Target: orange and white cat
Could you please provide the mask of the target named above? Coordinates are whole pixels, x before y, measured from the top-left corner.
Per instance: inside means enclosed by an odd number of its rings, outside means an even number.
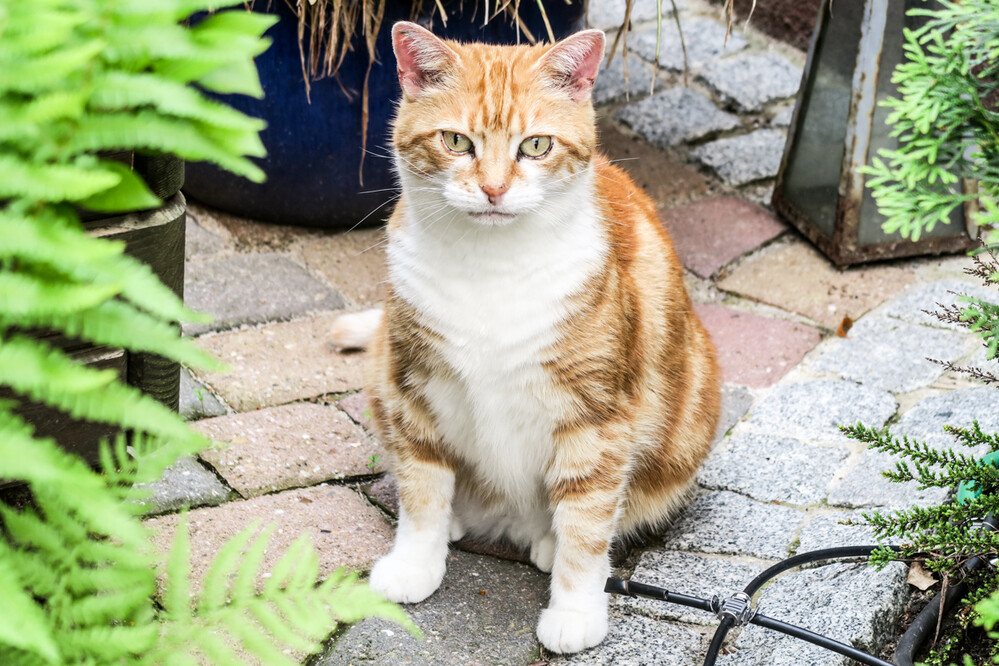
[[[394,145],[402,195],[388,224],[388,282],[384,309],[340,318],[333,339],[345,347],[371,345],[370,394],[375,420],[399,486],[401,506],[395,546],[371,571],[370,586],[396,602],[419,602],[435,592],[444,577],[448,542],[467,533],[491,537],[504,536],[527,548],[536,567],[551,574],[550,604],[540,617],[536,634],[545,648],[569,654],[600,643],[608,631],[608,603],[604,588],[612,540],[644,527],[659,527],[682,502],[715,431],[721,398],[713,344],[692,312],[679,261],[648,197],[597,152],[591,90],[606,44],[602,31],[584,30],[554,45],[499,46],[445,42],[418,25],[401,21],[392,28],[403,96],[394,124]]]

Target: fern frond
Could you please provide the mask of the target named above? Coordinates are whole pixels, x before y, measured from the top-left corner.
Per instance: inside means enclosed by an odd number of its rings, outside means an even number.
[[[149,73],[130,73],[113,71],[106,73],[96,80],[90,99],[91,108],[110,111],[118,111],[149,106],[163,114],[200,121],[208,125],[246,132],[258,132],[265,128],[265,123],[259,119],[251,118],[220,103],[207,99],[189,87]]]
[[[210,316],[199,314],[185,308],[180,298],[170,289],[163,285],[148,266],[124,253],[124,244],[90,237],[83,231],[78,221],[64,212],[49,209],[35,219],[9,211],[0,210],[0,259],[10,259],[48,266],[75,281],[83,283],[106,283],[122,285],[121,296],[152,315],[167,321],[207,322]]]
[[[0,272],[0,303],[5,303],[0,315],[0,327],[5,326],[21,325],[34,326],[36,322],[42,322],[59,315],[63,316],[77,313],[105,302],[120,292],[121,286],[114,284],[83,284],[59,281],[50,277],[39,279],[35,276],[25,273]]]
[[[105,190],[115,187],[122,180],[117,173],[107,170],[84,168],[72,165],[36,164],[28,163],[8,155],[0,155],[0,199],[20,197],[54,202],[83,200]]]
[[[51,634],[51,628],[43,612],[31,594],[26,591],[19,582],[18,572],[12,567],[11,548],[0,538],[0,596],[3,600],[4,607],[4,621],[0,623],[0,644],[9,645],[33,654],[50,664],[60,664],[60,656],[58,648]]]
[[[30,58],[18,57],[18,53],[11,51],[0,51],[0,90],[30,93],[55,86],[62,86],[69,82],[108,46],[102,39],[92,39],[86,42],[56,49],[44,54],[35,54]]]
[[[131,661],[145,662],[144,656],[156,643],[160,629],[155,623],[143,623],[133,627],[119,624],[114,626],[91,626],[76,628],[65,636],[63,640],[67,650],[71,650],[81,657],[81,663],[95,663],[97,657],[103,663],[119,663],[122,659],[132,657]]]
[[[114,300],[106,300],[96,307],[91,307],[80,312],[58,313],[47,312],[39,308],[37,313],[25,313],[18,318],[0,310],[0,328],[13,325],[19,321],[22,326],[42,327],[62,331],[69,337],[88,341],[98,345],[127,348],[133,351],[151,352],[193,367],[219,368],[218,362],[189,339],[178,337],[175,327],[140,311],[125,302]],[[3,277],[0,273],[0,299],[4,292]]]
[[[130,169],[126,165],[111,161],[101,161],[100,165],[103,170],[115,173],[121,178],[116,185],[96,193],[79,201],[80,206],[93,211],[112,213],[130,212],[149,209],[159,206],[162,202],[148,188],[142,178]]]
[[[234,576],[237,566],[240,562],[247,544],[259,527],[259,521],[255,521],[247,528],[226,542],[213,561],[205,576],[197,606],[199,614],[225,607],[229,600],[230,577]]]
[[[93,114],[82,117],[68,143],[67,150],[74,152],[91,152],[121,149],[147,149],[171,153],[193,161],[210,161],[229,171],[247,178],[254,182],[262,182],[265,176],[262,170],[246,158],[233,153],[225,145],[210,140],[206,134],[207,126],[199,127],[191,123],[167,117],[148,111],[140,111],[135,113],[111,113]],[[254,154],[261,154],[264,149],[258,137],[252,138],[248,136],[243,140],[248,144],[257,144]]]
[[[207,444],[207,440],[190,430],[182,419],[170,409],[134,388],[117,382],[115,370],[96,370],[79,366],[63,353],[50,348],[22,335],[13,335],[0,344],[0,383],[10,386],[14,391],[31,399],[60,409],[74,417],[107,423],[113,423],[168,439]]]
[[[192,614],[192,605],[189,576],[190,544],[190,539],[186,514],[182,514],[177,527],[174,533],[173,542],[165,563],[166,584],[163,591],[162,600],[165,617],[175,622],[183,622],[189,619]]]

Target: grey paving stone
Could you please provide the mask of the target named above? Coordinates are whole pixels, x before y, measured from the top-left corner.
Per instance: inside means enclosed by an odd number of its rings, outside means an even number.
[[[179,412],[184,419],[192,421],[211,416],[218,416],[227,413],[226,408],[212,392],[204,384],[193,378],[188,369],[181,367]]]
[[[774,101],[794,96],[798,89],[802,74],[801,69],[779,54],[767,52],[768,53],[741,54],[710,63],[701,72],[701,78],[727,101],[732,102],[740,111],[756,112],[762,110],[764,106]]]
[[[773,129],[760,129],[748,134],[716,140],[698,147],[691,151],[691,157],[711,168],[727,183],[733,186],[739,186],[759,180],[776,176],[781,160],[786,136],[784,131]]]
[[[760,501],[806,505],[818,502],[825,498],[832,478],[851,452],[843,447],[823,447],[806,444],[794,438],[752,433],[740,433],[734,435],[722,449],[713,452],[697,474],[697,482],[707,488],[740,492]]]
[[[946,306],[959,304],[959,295],[967,295],[993,302],[999,302],[999,291],[985,288],[974,282],[964,282],[956,280],[943,280],[913,288],[900,297],[887,304],[884,311],[886,315],[902,319],[909,322],[962,331],[968,330],[959,324],[942,322],[923,311],[934,311],[940,309],[939,304]]]
[[[722,440],[728,432],[746,414],[754,399],[753,395],[745,386],[725,383],[722,388],[722,409],[714,441],[714,445]]]
[[[223,250],[226,246],[222,238],[201,226],[193,216],[189,214],[186,219],[185,238],[185,258],[189,259],[214,255]]]
[[[304,269],[286,257],[275,253],[235,255],[202,262],[187,262],[185,279],[185,302],[191,308],[214,315],[215,321],[210,324],[184,324],[184,332],[188,335],[196,335],[209,330],[220,330],[244,324],[257,323],[288,318],[315,310],[334,310],[344,307],[344,302],[340,294],[319,282]]]
[[[667,147],[700,138],[713,133],[738,127],[740,123],[737,117],[719,110],[707,97],[688,88],[679,87],[663,91],[636,103],[624,107],[615,114],[615,118],[627,124],[652,144],[661,147]]]
[[[442,587],[423,603],[405,606],[406,611],[427,637],[425,641],[418,641],[398,626],[379,620],[365,620],[351,627],[336,642],[330,652],[317,661],[316,666],[343,666],[360,663],[393,666],[403,663],[428,666],[521,665],[529,663],[539,656],[539,647],[535,634],[536,624],[547,595],[548,576],[530,566],[452,550]]]
[[[150,493],[144,501],[148,506],[148,514],[156,514],[177,511],[181,509],[220,504],[235,496],[234,492],[221,483],[217,477],[193,458],[182,458],[166,470],[160,480],[145,484],[139,484],[139,488]]]
[[[879,571],[866,564],[834,564],[785,575],[763,590],[758,600],[758,609],[761,614],[800,626],[875,654],[894,633],[894,627],[907,595],[906,575],[907,566],[895,562]],[[719,664],[744,666],[766,664],[770,666],[846,666],[855,662],[829,651],[751,624],[733,641],[736,651],[719,659]]]
[[[592,94],[593,104],[598,106],[624,99],[634,101],[648,96],[653,74],[652,68],[639,58],[631,53],[627,53],[627,78],[625,74],[625,58],[622,53],[617,53],[608,67],[606,57],[601,64],[601,68],[596,79]]]
[[[770,127],[783,128],[789,127],[792,120],[794,109],[794,105],[787,105],[782,108],[774,115],[770,121]]]
[[[590,0],[588,8],[588,21],[589,27],[605,30],[614,30],[623,25],[626,8],[626,0]],[[655,20],[657,15],[657,0],[635,0],[632,7],[631,20],[632,24]],[[662,0],[662,10],[664,18],[671,17],[673,13],[670,0]],[[681,12],[686,6],[684,2],[677,0],[676,6]]]
[[[708,599],[715,595],[725,598],[743,589],[747,583],[762,571],[762,567],[741,563],[725,557],[713,557],[676,551],[648,551],[643,553],[631,578],[635,581],[664,588],[672,592]],[[717,619],[710,613],[658,600],[614,595],[611,606],[627,612],[640,614],[658,620],[672,620],[696,624],[717,625]]]
[[[849,439],[839,431],[838,426],[854,424],[859,421],[870,427],[881,428],[897,410],[897,402],[888,392],[846,381],[826,380],[812,380],[803,382],[781,384],[774,388],[752,411],[747,423],[755,428],[765,432],[788,435],[808,441],[819,441],[823,443],[845,442]]]
[[[677,519],[667,534],[666,548],[707,553],[745,555],[763,558],[777,559],[786,557],[795,532],[804,519],[804,513],[793,508],[761,503],[738,494],[724,491],[706,493],[697,498]]]
[[[925,398],[903,414],[899,421],[891,430],[894,435],[906,435],[918,441],[924,441],[937,448],[950,447],[959,452],[983,455],[988,451],[983,447],[970,449],[957,443],[953,436],[944,431],[944,426],[971,427],[976,419],[984,433],[999,433],[999,412],[996,408],[999,392],[995,387],[978,387],[953,390]]]
[[[700,635],[682,626],[654,620],[638,615],[611,613],[608,637],[600,645],[575,655],[550,659],[549,664],[564,664],[572,666],[688,666],[702,661],[705,648]]]
[[[828,501],[829,505],[856,508],[873,508],[894,510],[943,503],[949,495],[945,489],[935,488],[919,490],[916,482],[894,483],[883,477],[882,472],[893,470],[898,457],[885,453],[868,449],[863,451],[855,465],[849,469],[845,477],[834,484],[830,490]]]
[[[966,338],[960,333],[912,324],[905,321],[889,317],[868,316],[861,319],[850,329],[846,338],[832,338],[825,345],[822,352],[809,361],[813,369],[894,393],[905,393],[930,384],[944,372],[944,368],[926,358],[950,361],[964,355]]]
[[[726,55],[738,52],[745,48],[749,43],[738,31],[731,31],[726,39],[726,29],[725,25],[713,19],[700,17],[687,19],[681,16],[681,27],[686,48],[689,69],[696,70]],[[683,50],[678,32],[674,21],[663,21],[660,39],[659,64],[664,67],[677,72],[682,71],[684,66]],[[651,62],[655,60],[657,33],[654,26],[633,33],[629,38],[629,47],[639,55]]]
[[[842,511],[815,516],[803,527],[799,535],[799,542],[795,554],[803,553],[814,550],[836,547],[870,545],[880,543],[875,537],[873,527],[866,525],[862,510]],[[896,538],[883,540],[883,543],[899,543]],[[842,524],[848,521],[861,524]]]

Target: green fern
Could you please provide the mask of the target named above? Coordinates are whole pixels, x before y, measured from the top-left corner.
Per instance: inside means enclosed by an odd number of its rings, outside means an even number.
[[[317,586],[318,559],[304,539],[293,544],[266,578],[260,572],[270,530],[243,532],[222,550],[196,596],[190,596],[188,535],[183,520],[168,557],[155,552],[141,517],[146,509],[141,484],[153,481],[182,456],[194,455],[208,444],[171,410],[119,380],[115,371],[89,369],[29,331],[42,330],[104,346],[152,353],[193,366],[210,367],[216,362],[177,332],[176,321],[202,321],[144,265],[125,254],[124,244],[88,237],[76,215],[79,208],[112,213],[152,208],[161,203],[130,168],[96,154],[110,149],[142,150],[213,162],[256,181],[264,175],[249,158],[264,154],[258,134],[264,125],[202,95],[199,88],[220,93],[263,94],[251,59],[268,46],[261,36],[273,19],[239,10],[213,14],[193,27],[184,26],[190,14],[238,0],[0,0],[0,387],[14,398],[0,400],[0,479],[24,482],[31,491],[31,505],[20,510],[0,504],[0,655],[5,666],[68,664],[237,664],[246,653],[268,664],[291,663],[286,651],[315,652],[337,624],[374,614],[415,629],[399,608],[380,599],[350,575],[338,572]],[[25,400],[46,404],[81,419],[110,423],[128,432],[101,447],[99,473],[46,438],[38,437],[17,411]]]

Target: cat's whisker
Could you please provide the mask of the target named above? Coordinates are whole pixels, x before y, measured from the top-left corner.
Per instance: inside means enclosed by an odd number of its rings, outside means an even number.
[[[360,226],[370,217],[388,204],[398,200],[402,195],[401,191],[400,193],[388,198],[372,210],[346,231],[348,232],[356,230]]]

